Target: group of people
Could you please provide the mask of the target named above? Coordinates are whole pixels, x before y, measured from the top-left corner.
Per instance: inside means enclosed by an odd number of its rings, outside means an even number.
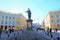
[[[8,31],[9,33],[14,32],[14,29],[6,29],[6,34],[8,34]]]
[[[6,34],[14,32],[14,29],[7,29],[5,30],[4,31],[6,33]],[[1,34],[3,33],[3,30],[0,28],[0,40],[1,38]]]

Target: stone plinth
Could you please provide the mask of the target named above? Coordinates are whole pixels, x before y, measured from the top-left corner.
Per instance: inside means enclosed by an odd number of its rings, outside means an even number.
[[[32,30],[32,21],[34,20],[31,19],[26,20],[27,22],[27,30]]]

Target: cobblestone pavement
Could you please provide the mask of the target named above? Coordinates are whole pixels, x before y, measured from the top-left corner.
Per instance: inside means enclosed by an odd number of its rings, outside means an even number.
[[[24,32],[20,31],[15,31],[17,32],[11,32],[13,33],[9,34],[2,33],[1,38],[0,40],[54,40],[48,36],[44,34],[44,32],[32,31],[22,31]]]

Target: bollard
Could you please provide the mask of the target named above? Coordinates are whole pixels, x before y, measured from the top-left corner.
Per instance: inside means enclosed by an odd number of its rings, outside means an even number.
[[[9,33],[8,35],[7,38],[8,36],[7,40],[9,40]]]
[[[15,37],[15,32],[14,35]]]
[[[9,34],[8,37],[9,39]]]
[[[15,40],[17,40],[17,37],[15,37]]]
[[[15,38],[13,39],[17,40],[17,37],[16,37],[14,32],[14,36]]]
[[[37,40],[37,38],[34,39]]]
[[[51,36],[51,38],[53,38],[52,34],[50,34]]]
[[[59,37],[57,37],[57,40],[59,40]]]

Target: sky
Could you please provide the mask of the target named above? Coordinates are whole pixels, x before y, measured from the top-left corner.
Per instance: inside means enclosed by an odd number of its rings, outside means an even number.
[[[8,12],[12,12],[17,14],[21,14],[19,13],[23,14],[27,19],[28,16],[26,12],[28,9],[29,7],[30,9],[32,14],[30,15],[32,15],[31,18],[33,21],[33,23],[40,23],[41,24],[44,18],[47,14],[50,10],[51,11],[60,10],[60,0],[0,0],[0,10],[3,11]]]

